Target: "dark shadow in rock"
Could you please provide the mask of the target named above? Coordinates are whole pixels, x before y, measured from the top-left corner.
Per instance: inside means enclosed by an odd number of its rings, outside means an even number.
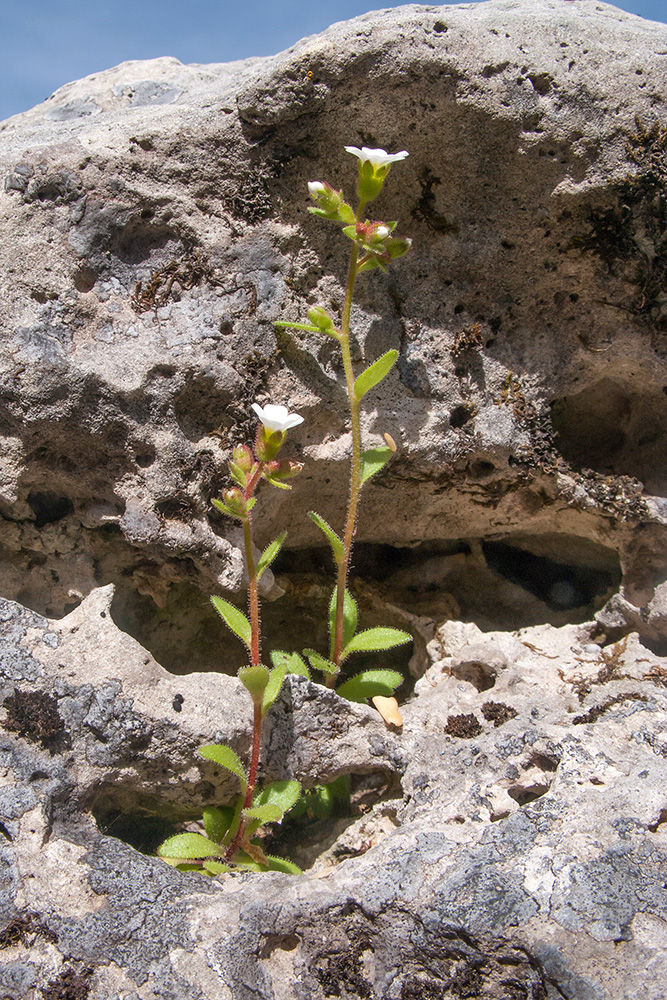
[[[664,468],[667,451],[667,398],[661,393],[640,392],[632,386],[615,379],[604,378],[577,393],[554,401],[551,406],[553,428],[557,434],[557,448],[566,460],[576,467],[588,468],[605,475],[627,475],[642,481],[649,494],[664,496],[667,491],[667,473]]]
[[[606,595],[620,584],[620,566],[615,574],[612,563],[605,569],[562,562],[545,555],[539,555],[524,548],[515,547],[507,542],[482,542],[482,549],[489,568],[513,583],[517,584],[543,601],[552,610],[567,610],[587,607],[598,599],[602,604]]]

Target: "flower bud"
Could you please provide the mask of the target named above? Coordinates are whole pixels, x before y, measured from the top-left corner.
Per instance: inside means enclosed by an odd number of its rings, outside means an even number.
[[[292,459],[286,459],[270,464],[278,466],[271,474],[272,478],[282,480],[291,478],[299,474],[303,468],[303,463],[297,461]]]
[[[252,451],[248,445],[238,445],[234,447],[232,459],[235,465],[241,470],[246,473],[249,473],[254,463],[254,459]]]
[[[236,488],[231,488],[223,491],[223,501],[225,505],[234,515],[244,517],[247,515],[247,502],[242,492]]]
[[[412,241],[410,238],[393,238],[385,244],[385,248],[391,259],[395,259],[404,255],[411,249]]]
[[[334,336],[338,336],[335,331],[334,323],[326,311],[322,307],[314,306],[308,312],[308,318],[311,323],[324,333]]]
[[[341,192],[334,189],[325,182],[313,181],[308,183],[309,194],[317,204],[317,207],[310,207],[309,211],[314,214],[327,219],[336,221],[353,222],[355,217],[352,207],[346,203]]]

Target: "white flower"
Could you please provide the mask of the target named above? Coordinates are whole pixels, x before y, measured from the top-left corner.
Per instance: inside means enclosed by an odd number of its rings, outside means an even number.
[[[390,234],[390,232],[388,228],[382,225],[379,225],[376,231],[377,238],[381,240],[385,240]]]
[[[326,192],[326,186],[322,182],[316,181],[308,182],[308,189],[311,196],[315,198],[322,193]]]
[[[394,154],[390,154],[382,149],[372,149],[365,147],[360,148],[352,146],[344,146],[345,150],[353,155],[357,156],[362,161],[369,161],[376,169],[404,159],[410,154],[406,150]]]
[[[290,414],[287,407],[281,405],[267,404],[263,407],[257,403],[253,403],[252,406],[263,426],[268,430],[272,432],[284,432],[302,423],[304,418],[296,414]]]

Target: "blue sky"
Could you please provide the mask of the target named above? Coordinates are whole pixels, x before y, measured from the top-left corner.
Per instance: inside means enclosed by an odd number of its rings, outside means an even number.
[[[400,2],[364,0],[239,0],[113,0],[104,4],[91,0],[15,0],[4,5],[0,41],[0,120],[34,106],[63,84],[130,59],[146,59],[164,55],[175,56],[183,62],[220,62],[278,52],[306,35],[319,32],[335,21],[347,19],[374,9],[400,6]],[[667,22],[667,0],[618,0],[617,7],[649,19]]]

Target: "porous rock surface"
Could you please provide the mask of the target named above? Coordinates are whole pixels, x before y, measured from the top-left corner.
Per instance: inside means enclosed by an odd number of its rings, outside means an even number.
[[[3,920],[0,997],[182,998],[473,997],[592,1000],[663,997],[666,966],[665,795],[667,321],[665,227],[667,30],[594,0],[491,0],[457,7],[407,6],[341,23],[273,58],[186,67],[170,58],[127,64],[64,87],[43,104],[0,125],[2,244],[0,248],[0,542],[2,753]],[[291,535],[264,604],[271,646],[319,644],[330,585],[320,538],[305,514],[313,505],[336,526],[346,489],[348,438],[341,367],[330,343],[275,332],[275,319],[301,319],[311,303],[341,308],[345,239],[305,213],[307,180],[322,179],[353,193],[354,164],[341,147],[351,143],[411,152],[393,171],[373,213],[399,222],[415,249],[387,274],[362,275],[352,317],[359,365],[393,346],[401,353],[394,374],[367,400],[363,432],[370,445],[390,432],[400,447],[389,468],[366,488],[357,538],[355,587],[365,624],[408,621],[416,636],[411,671],[420,680],[405,706],[403,732],[386,729],[377,714],[296,677],[272,710],[264,748],[264,775],[297,778],[308,787],[348,772],[385,790],[366,813],[324,845],[306,877],[237,875],[218,881],[178,873],[138,851],[233,788],[195,753],[213,739],[247,750],[247,698],[233,676],[241,654],[211,618],[206,597],[212,590],[244,603],[238,531],[210,510],[232,442],[253,433],[251,400],[284,402],[307,418],[288,443],[306,465],[292,492],[257,505],[259,545],[287,526]],[[307,844],[295,846],[295,860],[314,861]]]

